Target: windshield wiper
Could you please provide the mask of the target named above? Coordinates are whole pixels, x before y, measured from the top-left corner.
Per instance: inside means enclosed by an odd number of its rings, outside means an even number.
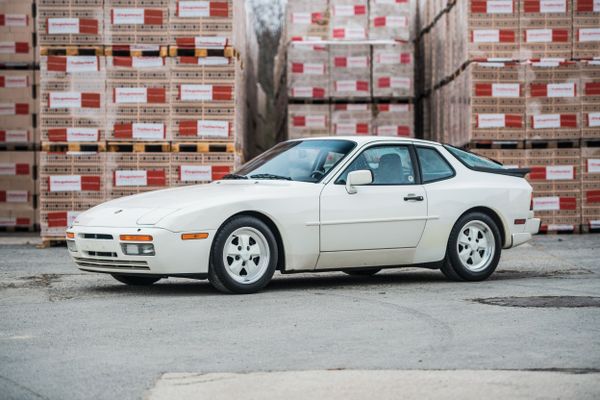
[[[284,180],[293,180],[289,177],[272,174],[266,173],[261,173],[263,174],[259,174],[251,175],[250,178],[257,179],[265,179]]]
[[[233,174],[228,174],[222,177],[221,179],[231,180],[242,179],[248,179],[248,177],[244,175],[237,174],[231,173]]]

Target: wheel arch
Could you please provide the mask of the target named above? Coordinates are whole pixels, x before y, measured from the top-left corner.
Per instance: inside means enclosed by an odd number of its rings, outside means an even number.
[[[469,209],[464,212],[458,217],[456,221],[457,221],[465,215],[469,213],[475,212],[479,212],[485,214],[491,218],[495,222],[499,229],[503,248],[506,246],[507,232],[510,232],[505,222],[502,218],[498,212],[488,207],[482,206],[477,206]]]
[[[285,250],[282,237],[279,229],[275,223],[272,218],[261,212],[257,211],[250,210],[246,210],[235,213],[222,223],[217,230],[218,231],[228,222],[233,219],[237,217],[244,216],[249,216],[254,217],[260,220],[267,225],[275,237],[277,246],[278,253],[277,266],[276,270],[284,271],[285,267]]]

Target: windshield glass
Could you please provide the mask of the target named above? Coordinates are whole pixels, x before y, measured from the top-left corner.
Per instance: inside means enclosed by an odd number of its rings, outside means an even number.
[[[471,168],[481,168],[502,169],[502,165],[486,158],[457,148],[449,145],[443,145],[446,149],[464,164]]]
[[[324,140],[293,141],[281,143],[246,164],[233,174],[225,177],[224,179],[281,179],[305,182],[318,182],[354,148],[357,143],[347,140]]]

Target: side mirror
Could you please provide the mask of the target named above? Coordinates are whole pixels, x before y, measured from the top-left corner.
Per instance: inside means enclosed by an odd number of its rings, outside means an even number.
[[[354,194],[358,192],[355,186],[367,185],[373,183],[373,178],[371,170],[358,170],[350,172],[347,176],[346,185],[346,189],[349,194]]]

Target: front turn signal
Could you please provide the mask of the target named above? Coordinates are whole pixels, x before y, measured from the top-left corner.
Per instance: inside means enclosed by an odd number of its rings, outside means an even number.
[[[181,235],[181,239],[184,240],[195,240],[204,239],[208,238],[209,234],[207,233],[186,233]]]
[[[119,237],[121,241],[142,242],[149,242],[153,240],[153,237],[150,235],[120,235]]]
[[[66,232],[66,238],[69,239],[73,239],[75,238],[75,234],[72,232]]]

